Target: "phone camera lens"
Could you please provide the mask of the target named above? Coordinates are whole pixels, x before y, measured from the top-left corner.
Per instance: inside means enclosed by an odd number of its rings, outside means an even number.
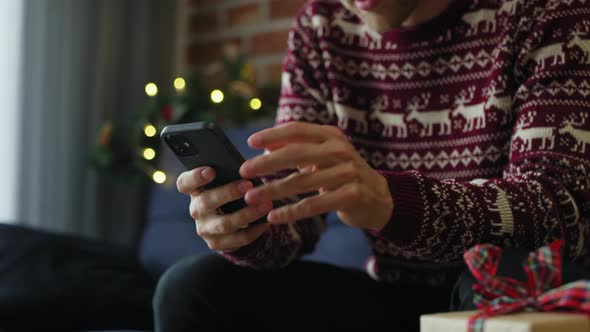
[[[187,138],[181,135],[169,135],[164,138],[172,150],[177,154],[181,156],[194,156],[199,154],[199,152],[190,142]]]

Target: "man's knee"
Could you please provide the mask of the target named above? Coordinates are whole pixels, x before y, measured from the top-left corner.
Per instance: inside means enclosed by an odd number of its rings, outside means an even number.
[[[212,255],[188,257],[180,261],[168,269],[161,277],[158,283],[154,299],[154,307],[155,309],[181,305],[191,301],[194,294],[200,293],[200,290],[215,288],[215,283],[220,283],[220,278],[215,278],[221,276],[223,270],[227,270],[233,264],[216,254],[210,254]]]
[[[252,304],[257,302],[262,305],[266,303],[264,294],[275,294],[264,290],[273,284],[273,275],[238,266],[230,262],[218,254],[199,257],[190,257],[179,262],[167,270],[159,280],[153,302],[155,317],[156,330],[180,330],[179,323],[191,327],[205,327],[216,326],[217,330],[229,330],[236,322],[242,327],[248,322],[253,328],[261,324],[267,324],[266,319],[258,320],[252,315],[260,313],[260,307]],[[222,311],[224,316],[218,316]]]

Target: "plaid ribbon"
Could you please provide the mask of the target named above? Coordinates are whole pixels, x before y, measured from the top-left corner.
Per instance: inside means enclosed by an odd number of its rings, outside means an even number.
[[[474,300],[479,312],[468,319],[468,332],[478,332],[483,331],[485,318],[525,311],[536,311],[545,312],[554,311],[587,314],[590,318],[590,281],[582,280],[562,285],[562,264],[561,249],[564,241],[558,240],[529,254],[523,265],[528,278],[528,282],[523,282],[513,279],[496,275],[501,254],[501,248],[488,244],[476,245],[464,254],[464,258],[472,274],[479,282],[472,287],[475,293]]]

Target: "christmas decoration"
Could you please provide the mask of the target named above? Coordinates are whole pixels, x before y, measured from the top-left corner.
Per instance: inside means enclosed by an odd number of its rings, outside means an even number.
[[[98,132],[96,142],[91,148],[90,161],[93,168],[118,180],[131,181],[147,177],[160,184],[165,183],[167,178],[165,170],[157,169],[160,146],[159,134],[165,126],[174,124],[201,121],[215,122],[221,126],[246,126],[255,121],[270,121],[274,116],[278,101],[280,86],[273,84],[258,86],[254,72],[254,68],[235,45],[230,44],[223,47],[223,57],[218,61],[207,66],[203,69],[190,72],[184,77],[177,77],[167,86],[159,86],[154,82],[150,82],[145,85],[146,102],[144,106],[135,115],[134,120],[129,123],[119,123],[109,120],[102,124]]]
[[[528,281],[522,281],[497,275],[502,250],[496,246],[488,244],[476,245],[464,254],[464,259],[477,282],[474,286],[474,301],[479,311],[428,315],[421,316],[422,331],[466,331],[470,332],[503,331],[587,331],[590,326],[590,281],[584,279],[562,285],[562,255],[563,240],[557,240],[530,253],[523,265]]]
[[[563,245],[563,240],[558,240],[546,245],[531,253],[522,265],[528,279],[526,282],[496,275],[498,268],[501,252],[499,247],[487,244],[477,245],[465,253],[464,258],[471,272],[478,282],[473,288],[475,292],[474,300],[480,312],[470,317],[469,332],[483,331],[483,325],[486,318],[525,311],[558,312],[577,313],[590,315],[590,281],[582,280],[562,285],[562,260],[561,253]]]

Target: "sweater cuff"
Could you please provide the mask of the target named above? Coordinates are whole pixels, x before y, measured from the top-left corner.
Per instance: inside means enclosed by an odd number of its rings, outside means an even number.
[[[257,239],[249,245],[242,247],[235,251],[231,252],[227,252],[219,251],[218,253],[224,257],[231,262],[237,265],[254,269],[260,269],[265,262],[264,259],[260,259],[260,252],[264,252],[264,244],[267,240],[268,232],[263,234]]]
[[[420,186],[419,182],[422,177],[419,173],[413,171],[400,173],[396,172],[378,171],[381,175],[385,177],[388,183],[390,192],[392,196],[394,207],[391,219],[385,227],[379,231],[370,231],[374,236],[388,240],[399,246],[405,246],[416,240],[424,218],[424,199],[420,193]]]

